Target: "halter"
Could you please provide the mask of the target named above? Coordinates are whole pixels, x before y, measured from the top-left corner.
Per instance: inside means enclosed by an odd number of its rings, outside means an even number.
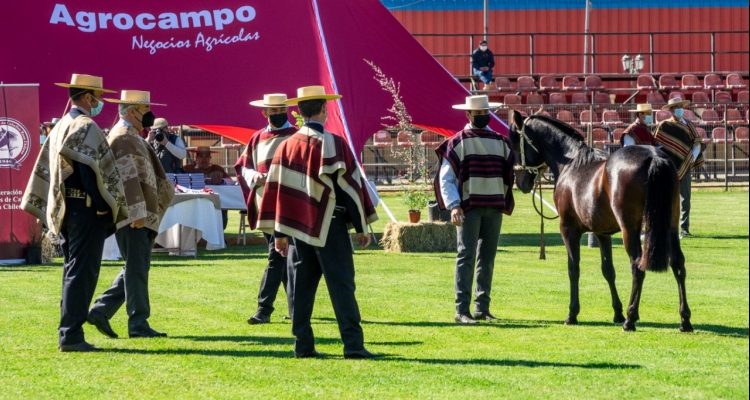
[[[527,141],[530,147],[540,154],[542,153],[539,151],[525,132],[526,124],[529,118],[528,116],[524,121],[523,127],[520,130],[516,128],[516,132],[519,133],[521,143],[520,147],[521,157],[521,161],[522,165],[514,165],[514,170],[517,171],[523,170],[538,175],[547,168],[546,162],[542,162],[542,163],[536,166],[526,166],[525,145]]]

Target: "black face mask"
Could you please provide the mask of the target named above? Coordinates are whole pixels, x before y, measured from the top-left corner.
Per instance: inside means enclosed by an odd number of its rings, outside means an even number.
[[[155,118],[154,114],[150,111],[144,114],[140,114],[142,115],[141,123],[144,128],[147,128],[153,126],[155,119]]]
[[[488,125],[491,119],[490,115],[486,114],[488,115],[474,115],[473,118],[473,123],[472,123],[476,128],[483,129]]]
[[[288,121],[288,117],[286,113],[281,113],[283,114],[273,114],[268,117],[270,122],[272,126],[276,128],[280,128],[284,126]]]

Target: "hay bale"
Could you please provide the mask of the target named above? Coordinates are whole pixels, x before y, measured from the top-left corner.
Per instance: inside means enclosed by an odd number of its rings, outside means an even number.
[[[417,224],[398,222],[390,222],[385,227],[381,242],[382,247],[387,251],[394,252],[453,252],[457,251],[456,227],[451,224],[440,222],[422,222]]]

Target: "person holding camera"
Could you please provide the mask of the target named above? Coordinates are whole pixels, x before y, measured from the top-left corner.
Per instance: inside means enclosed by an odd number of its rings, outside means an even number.
[[[166,173],[178,173],[182,172],[183,159],[186,157],[187,152],[186,147],[182,139],[177,135],[166,130],[168,125],[167,119],[162,118],[156,118],[147,137],[148,142],[157,154],[163,168]]]

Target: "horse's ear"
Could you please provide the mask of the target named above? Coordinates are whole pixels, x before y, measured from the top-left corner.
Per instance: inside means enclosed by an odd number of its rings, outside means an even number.
[[[522,114],[517,110],[513,110],[513,114],[512,118],[515,126],[519,128],[519,129],[523,127],[524,123],[524,119]]]

